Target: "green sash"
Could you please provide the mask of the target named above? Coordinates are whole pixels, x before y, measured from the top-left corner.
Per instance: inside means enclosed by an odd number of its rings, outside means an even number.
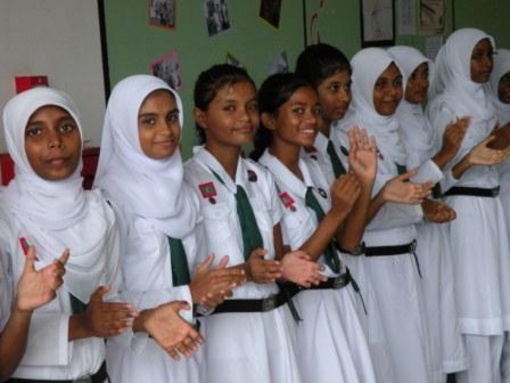
[[[346,174],[346,171],[339,158],[334,148],[334,146],[331,140],[328,140],[327,151],[328,154],[330,158],[335,176],[337,178],[342,175]]]
[[[340,260],[333,240],[331,240],[324,252],[327,264],[333,272],[338,273],[340,272]],[[325,215],[323,210],[321,206],[313,193],[313,188],[308,186],[305,198],[306,202],[306,206],[310,207],[315,212],[318,222],[321,222]]]
[[[169,246],[171,254],[171,265],[173,282],[173,286],[177,286],[188,285],[191,281],[188,263],[186,253],[182,243],[182,240],[168,237]]]

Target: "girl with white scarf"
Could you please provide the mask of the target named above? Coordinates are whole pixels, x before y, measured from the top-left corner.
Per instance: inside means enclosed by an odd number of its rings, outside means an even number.
[[[190,272],[194,269],[196,252],[199,245],[195,226],[199,219],[196,199],[183,182],[183,165],[179,146],[183,119],[182,100],[163,80],[150,75],[136,75],[126,78],[117,84],[111,95],[106,112],[96,186],[104,190],[119,218],[121,231],[123,294],[142,313],[133,326],[137,332],[135,339],[117,338],[107,346],[107,361],[112,382],[139,382],[148,380],[161,383],[171,381],[197,383],[203,381],[201,353],[181,362],[173,361],[167,354],[175,358],[178,351],[189,357],[201,341],[200,335],[187,324],[183,328],[187,335],[180,345],[171,348],[166,338],[171,337],[175,321],[179,322],[178,310],[189,323],[193,322],[192,306],[201,303],[215,304],[206,301],[208,293],[220,300],[217,296],[228,294],[233,285],[240,284],[245,277],[241,271],[223,268],[208,272],[213,257],[208,257],[191,280]]]
[[[495,109],[485,87],[492,73],[494,41],[492,37],[477,29],[466,28],[455,32],[448,38],[437,60],[442,64],[437,69],[441,84],[434,89],[444,89],[429,105],[427,112],[431,123],[437,134],[442,134],[445,128],[451,121],[466,116],[470,116],[470,124],[459,151],[445,167],[449,172],[443,185],[447,203],[455,209],[458,218],[449,223],[457,308],[459,315],[461,332],[464,336],[470,362],[469,370],[457,374],[457,382],[501,382],[500,367],[504,336],[510,328],[510,285],[504,282],[510,271],[509,246],[504,215],[499,197],[499,175],[494,165],[502,162],[508,155],[508,150],[497,150],[489,148],[494,139],[491,135],[496,123]]]
[[[447,226],[438,224],[455,219],[455,212],[445,204],[428,200],[424,206],[425,221],[417,225],[418,235],[418,243],[427,245],[419,247],[420,265],[423,276],[421,280],[423,287],[430,339],[431,353],[434,372],[434,382],[442,383],[446,382],[447,374],[467,369],[467,360],[458,324],[453,282],[453,275]],[[429,78],[433,69],[431,61],[415,48],[403,46],[397,46],[388,50],[394,56],[403,72],[404,80],[404,96],[397,110],[397,116],[400,124],[402,141],[408,155],[408,162],[414,169],[431,160],[441,169],[456,153],[465,134],[469,121],[466,117],[448,127],[443,138],[437,137],[422,109],[426,101]]]
[[[98,191],[85,192],[82,187],[81,168],[82,133],[77,112],[71,100],[64,93],[48,88],[35,88],[12,98],[5,107],[3,117],[7,147],[15,165],[15,177],[1,195],[1,202],[6,213],[8,225],[3,232],[0,248],[9,255],[13,282],[18,280],[23,270],[28,246],[33,245],[37,250],[36,269],[49,265],[67,248],[70,252],[63,288],[58,291],[56,299],[33,312],[26,354],[13,376],[21,381],[40,380],[72,380],[101,373],[105,354],[104,338],[130,329],[137,314],[128,304],[102,302],[107,296],[112,299],[117,290],[119,280],[118,267],[118,237],[113,212]]]
[[[371,329],[382,328],[387,343],[386,350],[395,371],[394,382],[431,382],[431,372],[429,358],[428,337],[416,253],[416,224],[422,220],[422,211],[419,205],[428,194],[434,180],[440,173],[432,166],[424,166],[420,173],[419,183],[403,182],[416,174],[415,170],[407,173],[404,166],[408,165],[408,158],[401,140],[399,125],[395,112],[402,96],[402,75],[393,58],[383,49],[367,48],[357,53],[350,62],[353,68],[352,85],[353,100],[351,109],[335,133],[335,142],[343,148],[344,160],[349,147],[347,132],[353,127],[360,126],[367,129],[368,134],[375,137],[379,153],[378,168],[372,195],[371,222],[367,225],[363,238],[365,246],[362,250],[364,255],[346,258],[347,265],[358,277],[364,296],[368,298],[368,338],[374,337]],[[378,305],[380,324],[371,315],[371,307]],[[397,183],[400,193],[391,192]],[[377,358],[373,358],[375,364],[380,362]]]

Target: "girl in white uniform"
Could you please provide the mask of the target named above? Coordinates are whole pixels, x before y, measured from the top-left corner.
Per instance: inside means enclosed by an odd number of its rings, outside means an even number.
[[[27,252],[23,272],[15,289],[9,276],[9,259],[0,251],[0,383],[9,377],[16,368],[22,357],[26,347],[30,322],[34,310],[46,304],[55,298],[57,289],[63,284],[64,267],[69,255],[67,250],[58,260],[38,271],[34,268],[36,259],[35,249],[31,246]],[[0,231],[4,233],[5,222],[0,218]]]
[[[107,365],[112,382],[182,382],[199,383],[204,379],[201,352],[184,361],[173,361],[168,354],[175,357],[175,350],[167,350],[164,338],[175,324],[171,320],[183,306],[171,301],[187,301],[187,308],[180,312],[188,322],[193,323],[192,307],[208,294],[217,294],[222,289],[227,291],[237,280],[228,277],[232,274],[243,278],[241,271],[223,269],[220,275],[210,275],[204,270],[191,280],[191,273],[195,268],[195,259],[198,243],[194,230],[198,216],[198,202],[183,183],[183,169],[179,147],[183,112],[180,97],[161,79],[147,75],[135,75],[124,79],[116,85],[109,100],[105,119],[101,152],[96,179],[96,186],[102,189],[118,215],[121,229],[121,239],[123,280],[122,293],[141,313],[134,326],[138,331],[134,339],[117,338],[107,344]],[[200,336],[188,325],[183,328],[190,333],[179,350],[187,354],[195,349],[194,343],[200,343]],[[213,278],[221,278],[220,286]]]
[[[447,374],[465,370],[468,362],[459,328],[455,301],[453,276],[448,229],[447,225],[439,225],[455,218],[455,212],[446,204],[436,201],[426,200],[423,204],[425,222],[417,225],[417,240],[419,244],[419,261],[423,276],[421,280],[423,287],[430,339],[431,355],[434,372],[434,382],[441,383],[446,382]],[[394,56],[403,72],[404,86],[404,96],[397,110],[397,115],[401,130],[402,141],[408,155],[408,163],[411,168],[417,168],[431,159],[441,169],[454,157],[459,148],[469,123],[467,118],[462,119],[448,127],[443,138],[436,135],[424,113],[422,106],[426,101],[428,89],[429,74],[432,70],[431,63],[421,52],[412,47],[398,46],[388,50]]]
[[[359,290],[346,269],[336,248],[334,238],[341,240],[347,235],[355,235],[359,240],[361,233],[350,233],[346,221],[364,186],[365,198],[369,201],[377,164],[374,145],[371,167],[366,168],[368,181],[366,186],[352,173],[339,178],[331,187],[316,160],[305,158],[300,159],[301,147],[313,145],[318,129],[320,106],[317,94],[310,84],[296,75],[287,73],[274,75],[265,80],[259,91],[259,105],[262,121],[256,136],[254,158],[260,155],[259,162],[270,170],[277,182],[279,195],[283,209],[282,229],[285,243],[293,250],[306,250],[312,258],[324,266],[329,281],[309,290],[302,290],[295,299],[303,321],[297,330],[297,353],[304,382],[376,382],[367,342],[356,309],[355,288]],[[352,150],[351,160],[356,159],[356,152]],[[366,211],[361,220],[366,220]]]
[[[233,298],[225,301],[213,314],[206,317],[201,321],[207,343],[205,354],[207,366],[207,383],[302,382],[294,349],[292,321],[287,318],[291,313],[286,294],[280,291],[275,281],[284,277],[305,286],[323,279],[319,273],[320,267],[301,253],[289,253],[282,258],[283,248],[279,223],[282,215],[274,182],[269,172],[256,163],[241,157],[242,146],[251,142],[259,123],[255,86],[245,70],[226,64],[214,66],[201,73],[195,85],[195,120],[205,146],[199,147],[190,161],[185,164],[185,178],[199,198],[203,219],[205,250],[199,257],[204,258],[208,253],[230,255],[230,264],[246,270],[248,283],[233,290]]]
[[[419,278],[419,269],[416,256],[416,224],[422,220],[422,211],[419,205],[432,187],[431,181],[441,173],[431,165],[423,169],[420,183],[405,183],[415,172],[406,172],[407,157],[399,136],[399,128],[395,113],[402,96],[402,76],[392,57],[386,51],[376,48],[367,48],[357,53],[350,62],[353,68],[353,101],[352,108],[335,132],[334,142],[348,150],[349,142],[346,132],[357,125],[367,129],[368,133],[375,136],[379,153],[377,174],[373,190],[373,200],[370,209],[370,222],[366,228],[363,238],[365,245],[363,256],[346,258],[347,266],[355,270],[361,269],[365,272],[357,274],[362,291],[368,300],[367,304],[369,327],[381,325],[388,344],[387,351],[395,370],[394,382],[431,382],[431,369],[429,361],[428,335]],[[379,302],[378,307],[380,318],[371,317],[371,307]],[[392,201],[407,201],[408,204],[388,203]],[[400,184],[396,190],[392,184]],[[342,158],[346,164],[345,154]]]
[[[70,252],[64,286],[58,290],[56,299],[33,312],[26,352],[19,366],[13,375],[19,383],[34,380],[72,380],[94,375],[94,379],[105,379],[103,364],[105,353],[104,338],[130,329],[137,314],[127,303],[105,303],[104,299],[112,299],[117,290],[119,281],[118,236],[113,212],[99,192],[85,192],[82,187],[81,167],[82,134],[76,110],[67,95],[49,88],[36,88],[17,95],[6,104],[3,117],[7,147],[15,165],[16,176],[1,195],[1,202],[5,210],[8,224],[0,240],[0,247],[10,258],[13,284],[23,272],[25,254],[29,244],[37,248],[36,269],[53,263],[56,254],[60,254],[67,248]]]
[[[467,371],[457,374],[457,382],[500,382],[501,377],[500,368],[504,333],[510,329],[510,287],[505,281],[510,269],[509,246],[504,215],[498,195],[499,187],[499,176],[494,165],[503,161],[507,155],[506,151],[491,149],[491,133],[496,125],[495,110],[484,87],[489,80],[492,69],[493,39],[483,32],[475,29],[461,29],[451,35],[436,60],[439,64],[437,68],[439,85],[433,87],[438,90],[443,87],[442,93],[429,103],[428,114],[433,127],[440,136],[451,121],[466,116],[470,116],[470,125],[458,153],[444,168],[449,171],[443,185],[447,203],[456,210],[457,218],[449,224],[450,230],[456,299],[460,321],[461,331],[465,338],[470,364]]]

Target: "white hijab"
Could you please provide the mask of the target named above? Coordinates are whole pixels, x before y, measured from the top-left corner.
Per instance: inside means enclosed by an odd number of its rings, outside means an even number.
[[[160,89],[167,90],[174,96],[179,112],[179,121],[182,129],[183,117],[182,99],[163,80],[150,75],[134,75],[123,80],[115,86],[109,100],[104,123],[100,158],[95,182],[95,186],[105,190],[109,198],[123,206],[127,210],[150,221],[154,227],[169,236],[182,239],[193,230],[197,219],[197,212],[188,193],[185,193],[183,181],[183,168],[180,150],[176,150],[170,158],[159,160],[151,159],[144,154],[140,145],[138,129],[138,116],[141,105],[149,94]]]
[[[498,49],[497,54],[494,58],[494,66],[489,85],[490,92],[492,97],[493,103],[495,107],[499,122],[503,124],[510,122],[510,104],[507,104],[500,101],[498,93],[499,82],[503,76],[510,72],[510,50],[504,49]]]
[[[495,110],[483,84],[479,84],[472,81],[470,67],[471,57],[473,50],[477,43],[484,39],[489,39],[493,47],[495,47],[494,39],[482,31],[472,28],[465,28],[455,31],[448,39],[443,48],[438,55],[437,64],[435,69],[437,73],[433,80],[433,89],[440,94],[437,97],[454,110],[459,115],[468,115],[473,117],[474,122],[488,122],[494,118]],[[487,136],[492,128],[488,123],[486,129],[477,129],[481,139]]]
[[[397,110],[397,115],[400,125],[402,137],[407,146],[407,150],[409,157],[410,167],[414,168],[420,166],[427,158],[420,158],[423,153],[431,149],[435,143],[435,136],[434,131],[424,113],[422,105],[409,103],[404,97]],[[409,78],[419,65],[427,62],[429,69],[429,79],[432,68],[433,70],[431,61],[415,48],[406,46],[397,46],[389,49],[388,50],[396,60],[403,73],[404,85],[404,95],[407,82]]]
[[[394,63],[398,66],[394,58],[385,50],[378,48],[367,48],[360,51],[352,58],[351,63],[353,71],[352,80],[352,91],[353,99],[350,111],[342,123],[340,127],[349,129],[354,126],[361,126],[367,129],[369,135],[374,135],[377,141],[377,145],[380,151],[394,163],[402,165],[406,165],[406,154],[401,141],[399,130],[399,125],[396,114],[389,116],[382,116],[375,109],[373,101],[374,86],[379,76],[387,69],[390,64]]]
[[[105,250],[112,223],[106,217],[104,201],[98,192],[85,192],[82,187],[81,162],[74,173],[66,179],[58,181],[48,181],[41,178],[33,171],[25,152],[25,128],[31,116],[40,108],[46,106],[57,106],[68,112],[75,121],[83,138],[77,110],[69,97],[62,92],[49,88],[36,88],[20,94],[10,100],[4,108],[3,119],[7,148],[14,162],[16,175],[2,194],[1,201],[9,217],[10,221],[29,242],[35,246],[41,264],[45,265],[50,263],[63,252],[66,247],[70,248],[71,255],[66,267],[65,286],[67,290],[84,302],[88,302],[91,293],[96,289],[103,274],[105,265]],[[72,231],[75,227],[91,229],[81,235]],[[65,243],[58,239],[66,236]],[[65,234],[69,229],[69,237]]]

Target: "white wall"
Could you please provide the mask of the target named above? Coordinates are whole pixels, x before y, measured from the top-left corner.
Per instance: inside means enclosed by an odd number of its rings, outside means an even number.
[[[85,139],[90,139],[89,146],[99,146],[101,137],[102,121],[105,108],[105,95],[101,51],[97,0],[0,0],[0,106],[2,110],[6,102],[15,95],[14,84],[14,75],[48,75],[50,86],[67,92],[75,102],[80,112]],[[0,151],[5,153],[5,143],[2,125],[0,136]]]

